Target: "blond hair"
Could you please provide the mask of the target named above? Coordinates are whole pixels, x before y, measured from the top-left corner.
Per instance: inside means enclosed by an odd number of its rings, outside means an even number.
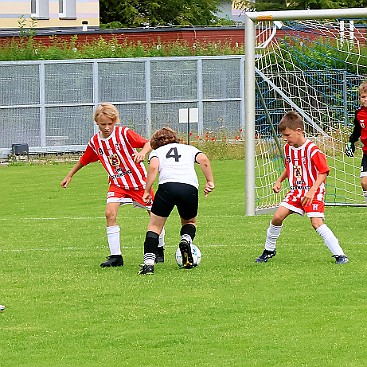
[[[367,93],[367,81],[364,81],[359,87],[359,94],[361,95],[363,93]]]
[[[158,130],[152,135],[150,142],[152,149],[156,149],[162,146],[172,143],[176,143],[180,142],[175,131],[170,128],[166,127],[165,127]]]
[[[97,107],[94,113],[94,121],[97,122],[100,116],[103,115],[107,116],[109,118],[115,122],[119,122],[119,113],[117,109],[114,105],[110,103],[104,102],[105,103],[100,103]]]
[[[290,111],[285,114],[281,120],[278,127],[279,131],[282,132],[287,128],[291,129],[292,130],[297,130],[299,127],[303,132],[304,130],[304,123],[302,117],[297,113],[293,111]]]

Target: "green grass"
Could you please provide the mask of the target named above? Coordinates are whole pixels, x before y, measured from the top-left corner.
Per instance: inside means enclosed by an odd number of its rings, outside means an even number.
[[[202,251],[203,259],[199,267],[188,271],[178,269],[173,256],[178,243],[179,221],[176,210],[166,223],[167,236],[166,263],[157,265],[154,276],[137,276],[138,265],[142,260],[144,239],[148,216],[144,211],[126,207],[120,208],[119,219],[125,264],[123,268],[101,269],[99,265],[109,253],[106,242],[104,213],[107,177],[99,164],[90,165],[76,175],[68,189],[62,190],[58,184],[70,168],[71,164],[0,167],[0,265],[1,277],[0,302],[8,307],[0,315],[0,366],[7,366],[152,366],[280,366],[365,366],[367,355],[365,348],[367,314],[365,310],[366,288],[365,248],[367,243],[363,230],[366,208],[326,208],[326,222],[334,231],[351,261],[347,265],[337,266],[320,238],[313,230],[307,218],[292,216],[287,219],[278,243],[278,255],[267,264],[255,264],[254,259],[261,253],[266,231],[271,215],[244,217],[244,183],[243,162],[238,160],[212,161],[217,189],[206,199],[200,197],[197,237],[195,241]]]

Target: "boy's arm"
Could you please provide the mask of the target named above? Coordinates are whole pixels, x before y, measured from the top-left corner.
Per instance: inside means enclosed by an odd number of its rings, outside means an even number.
[[[349,142],[354,143],[358,140],[361,135],[361,127],[359,122],[357,118],[357,114],[356,113],[354,120],[354,126],[352,134],[350,135]]]
[[[301,198],[302,205],[308,205],[312,203],[314,196],[317,190],[322,183],[325,182],[326,178],[327,178],[328,172],[326,173],[319,173],[317,178],[313,185],[306,193],[302,199]]]
[[[346,145],[345,150],[345,154],[349,157],[353,157],[354,155],[355,149],[355,145],[354,143],[358,140],[361,135],[361,127],[357,119],[356,115],[355,114],[354,122],[354,126],[353,131],[349,138],[349,142]]]
[[[204,190],[205,198],[213,190],[215,186],[211,167],[210,162],[208,158],[204,153],[200,152],[196,157],[196,161],[200,166],[203,173],[206,179],[206,184]]]
[[[281,189],[282,183],[287,177],[287,172],[285,168],[284,170],[279,177],[275,183],[273,187],[273,192],[275,193],[279,193]]]
[[[152,157],[150,160],[147,174],[146,185],[145,190],[143,196],[143,200],[145,203],[149,203],[153,200],[150,194],[152,187],[158,173],[159,163],[159,159],[156,157]]]
[[[139,163],[145,160],[146,154],[147,154],[152,150],[151,147],[150,143],[149,141],[145,143],[143,148],[138,152],[136,153],[134,157],[134,161],[135,163]]]
[[[74,174],[80,170],[80,169],[85,166],[81,164],[79,160],[70,171],[61,182],[61,187],[66,188],[70,182]]]

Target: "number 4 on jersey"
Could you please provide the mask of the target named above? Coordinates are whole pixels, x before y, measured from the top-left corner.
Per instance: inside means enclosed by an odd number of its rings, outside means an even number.
[[[177,147],[173,147],[167,152],[166,157],[167,158],[174,158],[175,160],[175,162],[179,162],[179,158],[182,156],[178,154],[178,152]]]

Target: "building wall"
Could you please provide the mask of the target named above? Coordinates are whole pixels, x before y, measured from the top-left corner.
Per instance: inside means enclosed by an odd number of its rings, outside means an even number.
[[[36,30],[33,38],[35,42],[40,42],[46,46],[50,46],[54,44],[56,39],[61,42],[68,42],[73,38],[77,44],[92,43],[100,39],[107,41],[115,40],[119,43],[135,44],[140,43],[147,45],[174,43],[183,43],[192,46],[197,43],[217,43],[228,44],[234,47],[242,47],[244,43],[244,34],[245,30],[243,26],[237,26],[235,27],[219,27],[197,28],[192,27],[174,28],[159,28],[145,29],[141,28],[129,29],[117,29],[109,30],[93,29],[83,32],[82,29],[65,29],[56,31],[52,29],[44,30]],[[19,39],[19,32],[15,29],[14,31],[0,32],[0,45]],[[76,34],[77,40],[74,39]]]
[[[33,28],[46,28],[53,27],[57,28],[64,27],[69,27],[82,26],[82,21],[88,21],[88,26],[99,27],[99,0],[64,0],[66,4],[75,7],[73,16],[60,17],[59,10],[59,0],[41,0],[48,14],[45,16],[41,16],[34,19],[37,21],[33,22]],[[30,27],[32,23],[31,18],[31,0],[26,1],[22,0],[0,0],[0,29],[19,28],[18,22],[20,18],[24,18],[26,22],[25,27]]]
[[[221,2],[216,15],[219,17],[234,21],[237,23],[244,23],[245,19],[245,17],[244,10],[236,9],[234,5],[234,1],[230,0],[223,0]]]

